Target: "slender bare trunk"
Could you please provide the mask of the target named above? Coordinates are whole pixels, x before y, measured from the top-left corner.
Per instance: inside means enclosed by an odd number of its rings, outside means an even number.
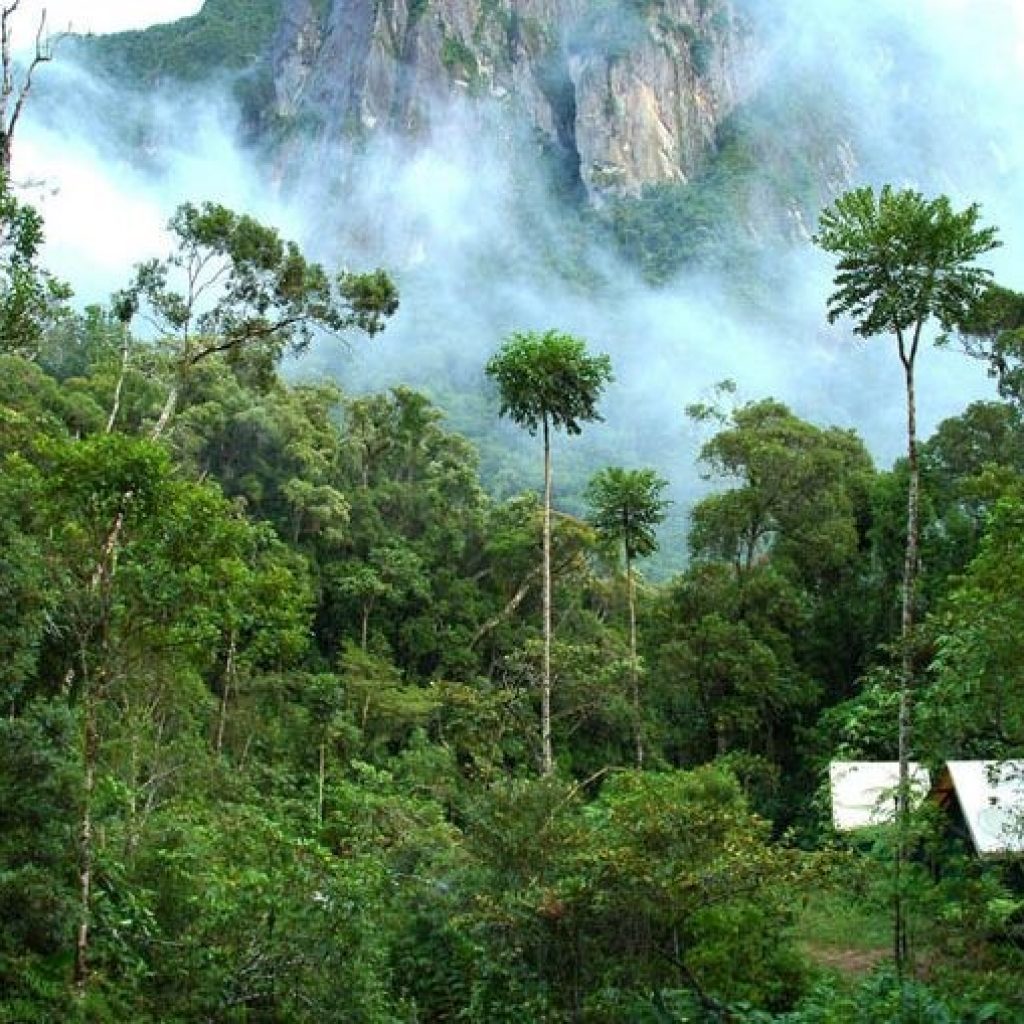
[[[171,388],[166,399],[159,418],[152,431],[150,436],[152,440],[158,440],[162,435],[165,430],[168,423],[175,410],[179,393],[179,387],[175,384]]]
[[[80,682],[83,723],[82,746],[82,807],[79,831],[79,917],[76,935],[73,980],[76,996],[84,997],[88,984],[88,964],[93,856],[93,807],[99,739],[96,702],[102,694],[102,680],[108,660],[107,610],[103,610],[100,622],[101,639],[98,678],[94,680],[90,671],[83,637],[80,655]],[[115,519],[113,527],[104,544],[100,558],[90,578],[90,593],[98,599],[100,608],[104,607],[104,589],[109,583],[115,571],[117,541],[123,527],[124,515],[123,509]],[[74,676],[70,670],[65,678],[69,686]]]
[[[537,575],[537,571],[535,567],[523,581],[503,608],[479,627],[470,642],[470,649],[474,648],[486,634],[493,630],[515,612],[527,595]]]
[[[630,666],[631,697],[633,707],[635,738],[636,763],[637,769],[642,769],[644,761],[644,745],[639,688],[639,673],[637,647],[636,608],[636,589],[632,562],[627,549],[626,558],[626,569],[629,619]]]
[[[128,862],[132,861],[138,845],[140,828],[139,821],[139,750],[140,740],[139,733],[140,727],[137,721],[130,724],[131,733],[129,753],[128,786],[128,823],[125,847],[125,857]],[[125,701],[124,718],[130,722],[133,717],[130,701]]]
[[[900,358],[904,368],[906,393],[908,478],[906,541],[902,585],[901,630],[901,664],[898,719],[898,750],[899,776],[897,798],[897,834],[894,939],[894,953],[897,972],[901,980],[909,963],[910,949],[905,894],[910,806],[910,762],[912,695],[914,678],[913,633],[915,622],[914,608],[919,556],[919,475],[916,435],[916,403],[914,373],[915,360],[921,328],[918,324],[908,351],[902,336],[898,334]]]
[[[542,775],[551,775],[553,768],[551,725],[551,636],[552,628],[551,569],[551,515],[552,481],[549,423],[545,415],[543,423],[544,465],[544,486],[542,544],[543,582],[543,654],[541,704]]]
[[[76,995],[84,998],[88,983],[89,940],[91,920],[91,891],[93,860],[93,824],[92,813],[95,784],[98,735],[95,704],[92,681],[82,653],[81,694],[83,710],[83,727],[82,750],[83,755],[82,806],[79,833],[80,844],[79,857],[79,911],[75,947],[73,978]]]
[[[322,826],[324,818],[324,800],[326,769],[326,739],[319,745],[318,784],[317,819],[318,826]]]
[[[41,11],[36,34],[35,51],[19,86],[14,83],[15,64],[12,46],[12,33],[11,20],[19,8],[21,0],[8,0],[0,9],[0,88],[0,176],[9,181],[11,174],[13,136],[32,85],[33,75],[38,66],[51,60],[53,55],[53,46],[47,38],[45,6]]]
[[[130,489],[123,494],[122,509],[118,513],[105,540],[100,558],[93,573],[90,586],[95,592],[105,581],[109,572],[112,572],[120,537],[124,527],[125,511],[134,496],[134,490]],[[178,391],[177,386],[172,386],[159,419],[151,434],[151,440],[159,440],[176,406]]]
[[[122,345],[120,370],[113,397],[111,411],[106,426],[106,433],[110,434],[113,430],[120,408],[122,392],[129,359],[129,334],[127,325],[122,325]]]
[[[236,636],[232,629],[226,660],[215,742],[215,751],[218,756],[222,754],[225,733],[229,702],[235,674]]]

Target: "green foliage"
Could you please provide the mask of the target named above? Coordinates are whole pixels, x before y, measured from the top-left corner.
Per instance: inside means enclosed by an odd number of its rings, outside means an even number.
[[[430,0],[410,0],[408,14],[410,23],[415,23],[425,14],[429,6]]]
[[[5,923],[0,935],[0,992],[27,995],[44,977],[57,986],[62,981],[60,957],[72,925],[74,910],[74,833],[69,813],[76,800],[75,719],[61,701],[38,698],[26,706],[19,717],[5,715],[0,725],[0,918]]]
[[[658,694],[667,719],[686,727],[663,726],[665,747],[676,763],[698,763],[737,749],[760,753],[775,761],[788,746],[785,737],[802,710],[812,706],[819,690],[797,657],[796,639],[808,623],[808,608],[793,585],[768,565],[756,567],[738,578],[728,566],[709,564],[694,567],[674,583],[659,604],[658,617],[648,631],[650,685]]]
[[[653,285],[665,285],[687,270],[711,270],[743,301],[763,308],[771,303],[772,269],[764,266],[762,248],[750,229],[754,223],[762,234],[789,241],[828,199],[821,168],[831,168],[854,128],[847,123],[844,103],[829,85],[799,77],[763,91],[736,109],[719,127],[716,145],[688,182],[660,182],[645,186],[639,195],[611,197],[595,220],[621,255]],[[707,40],[688,25],[681,30],[695,61],[705,62]]]
[[[901,982],[891,973],[879,972],[857,985],[852,992],[838,982],[820,982],[795,1011],[776,1015],[751,1014],[743,1018],[755,1024],[992,1024],[996,1021],[1014,1019],[1004,1015],[1015,1011],[999,1002],[944,995],[923,982],[913,980]]]
[[[991,272],[973,264],[976,259],[998,245],[995,228],[978,226],[980,211],[976,203],[956,213],[945,195],[929,200],[913,190],[897,191],[885,185],[877,195],[869,186],[848,192],[821,214],[819,230],[813,241],[822,249],[837,256],[836,291],[829,297],[828,312],[830,323],[845,315],[853,318],[855,332],[866,337],[889,332],[897,336],[934,318],[946,333],[961,324],[978,299]]]
[[[605,386],[613,379],[610,361],[606,355],[589,356],[583,340],[552,330],[544,332],[518,332],[510,336],[499,351],[487,364],[486,373],[498,385],[500,412],[535,435],[540,425],[563,429],[569,434],[580,434],[582,423],[601,418],[597,411],[597,402]]]
[[[446,36],[443,41],[440,54],[441,62],[452,77],[458,79],[465,79],[471,86],[475,84],[479,76],[479,66],[474,52],[462,39],[452,36]]]
[[[337,333],[354,327],[373,335],[382,329],[385,318],[397,310],[397,293],[382,270],[366,276],[346,272],[333,281],[319,264],[307,262],[294,242],[282,241],[276,231],[215,203],[183,204],[168,223],[176,248],[168,258],[141,264],[126,295],[132,306],[143,304],[158,329],[169,340],[174,339],[174,359],[181,372],[210,355],[223,352],[236,363],[273,364],[285,350],[300,351],[307,347],[316,327]]]
[[[1019,756],[1024,747],[1024,719],[1020,718],[1021,702],[1018,646],[1014,641],[1024,620],[1024,592],[1021,588],[1021,541],[1024,536],[1024,505],[1015,491],[996,502],[980,549],[958,584],[942,604],[932,624],[934,639],[933,680],[922,695],[922,726],[930,748],[941,758]]]
[[[725,488],[694,507],[690,569],[669,584],[638,589],[635,632],[620,621],[620,581],[599,575],[598,538],[636,559],[653,552],[664,484],[651,470],[604,469],[590,484],[593,523],[556,513],[551,533],[553,706],[559,772],[534,780],[544,510],[531,493],[494,501],[481,489],[476,453],[425,395],[405,386],[353,397],[328,382],[284,383],[274,363],[320,327],[377,330],[395,306],[391,282],[383,273],[333,280],[270,230],[217,206],[184,206],[175,217],[176,249],[107,307],[35,322],[22,310],[9,336],[32,337],[31,358],[0,356],[0,1021],[165,1021],[568,1022],[1011,1020],[1020,1017],[1020,894],[1015,869],[967,860],[960,837],[933,813],[914,821],[908,887],[929,983],[898,986],[884,973],[847,981],[812,969],[799,944],[878,944],[888,838],[864,856],[808,856],[790,847],[782,830],[795,819],[811,844],[821,761],[841,751],[888,756],[895,677],[871,645],[888,634],[903,468],[879,477],[853,434],[812,426],[772,400],[694,412],[720,428],[700,452],[707,475]],[[1022,432],[1013,407],[976,404],[922,445],[931,618],[919,639],[932,670],[919,692],[919,742],[929,756],[1021,754],[1019,674]],[[576,339],[555,332],[514,334],[488,366],[505,414],[529,430],[579,432],[596,414],[611,367]],[[170,383],[177,407],[173,430],[144,440]],[[136,306],[162,323],[163,336],[143,343],[128,330]],[[838,909],[824,865],[850,863]],[[76,934],[89,923],[85,968],[74,978]],[[651,772],[622,771],[640,737]]]
[[[871,649],[872,635],[863,572],[874,470],[864,444],[850,431],[820,428],[797,418],[781,403],[765,400],[743,404],[726,417],[713,407],[693,407],[687,411],[700,420],[718,420],[722,428],[702,446],[699,458],[706,476],[730,484],[730,488],[701,499],[692,508],[689,547],[697,560],[729,563],[740,577],[766,564],[786,587],[808,626],[794,638],[791,655],[802,672],[825,683],[831,693],[847,694]],[[782,626],[781,634],[792,636],[791,626]],[[771,638],[768,645],[777,650],[779,645]]]
[[[648,31],[645,18],[649,11],[658,5],[659,0],[594,0],[583,9],[582,16],[571,24],[567,42],[569,52],[578,51],[594,54],[612,61],[622,58],[633,48],[643,41]]]
[[[862,442],[850,431],[835,429],[823,430],[798,419],[782,403],[766,400],[747,404],[734,411],[724,428],[701,447],[700,460],[708,477],[733,482],[733,488],[698,502],[692,513],[691,549],[697,557],[716,557],[747,568],[771,553],[773,561],[790,564],[808,582],[820,575],[833,578],[856,557],[860,538],[857,531],[873,466]]]
[[[628,562],[652,554],[657,548],[655,527],[663,520],[668,502],[660,497],[668,482],[649,469],[627,470],[620,467],[609,467],[600,471],[591,479],[586,492],[586,500],[593,510],[591,521],[598,533],[607,540],[622,544]]]
[[[982,291],[975,302],[957,325],[961,333],[968,338],[977,338],[991,341],[997,339],[1004,332],[1017,330],[1024,326],[1024,295],[994,283],[989,283]]]
[[[990,375],[997,379],[1000,396],[1021,408],[1024,403],[1024,295],[995,284],[989,284],[958,325],[958,331],[970,353],[988,361]]]
[[[709,769],[691,773],[652,774],[622,773],[606,781],[596,799],[583,804],[578,789],[552,779],[496,785],[473,812],[469,841],[481,868],[475,929],[492,963],[486,998],[499,1001],[494,1011],[516,1004],[539,1011],[523,997],[531,991],[553,1020],[618,1021],[628,1005],[644,1019],[656,1020],[656,1006],[686,1005],[686,991],[711,1004],[749,996],[761,1007],[788,1001],[790,986],[799,986],[799,962],[786,940],[786,889],[800,874],[799,857],[768,844],[765,826],[747,811],[736,783],[725,774]]]
[[[227,70],[234,71],[251,67],[269,44],[280,17],[282,6],[280,0],[206,0],[199,13],[167,25],[157,25],[142,31],[87,38],[81,43],[90,59],[123,79],[141,86],[170,79],[188,82],[207,80]]]
[[[38,258],[44,239],[42,218],[34,208],[18,201],[11,193],[8,182],[0,179],[0,353],[34,355],[44,333],[66,314],[66,301],[71,295],[71,289],[39,265]]]
[[[623,773],[606,782],[598,800],[586,810],[587,837],[571,897],[583,912],[587,933],[606,957],[606,981],[631,989],[694,988],[701,996],[727,1002],[748,998],[763,1006],[786,1003],[790,992],[799,987],[799,960],[785,938],[788,917],[786,889],[798,877],[798,857],[767,842],[766,826],[749,813],[735,780],[711,768],[687,773]]]
[[[646,185],[638,197],[617,198],[610,202],[603,219],[619,251],[649,282],[663,284],[675,277],[684,267],[714,264],[722,251],[728,247],[723,201],[713,192],[696,185],[662,183]]]

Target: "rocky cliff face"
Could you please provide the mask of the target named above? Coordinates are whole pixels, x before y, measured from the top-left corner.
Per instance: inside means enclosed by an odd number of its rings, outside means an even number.
[[[404,134],[430,133],[438,110],[462,101],[471,112],[503,108],[518,123],[534,130],[541,145],[553,151],[593,201],[609,194],[636,194],[648,183],[690,180],[714,146],[717,126],[746,95],[739,70],[748,39],[730,0],[330,0],[286,0],[271,57],[277,116],[282,119],[313,118],[326,134],[393,132]]]

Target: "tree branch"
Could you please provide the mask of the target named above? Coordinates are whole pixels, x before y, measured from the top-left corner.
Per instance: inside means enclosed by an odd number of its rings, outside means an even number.
[[[23,111],[24,105],[32,86],[33,76],[38,66],[53,59],[56,46],[67,34],[62,32],[55,38],[46,37],[46,7],[42,10],[36,34],[35,50],[20,87],[16,91],[14,83],[14,60],[12,52],[10,19],[18,10],[21,0],[12,0],[0,12],[0,60],[2,64],[2,84],[0,88],[0,168],[6,178],[10,179],[13,135]],[[15,97],[13,108],[8,117],[8,107],[11,97]]]

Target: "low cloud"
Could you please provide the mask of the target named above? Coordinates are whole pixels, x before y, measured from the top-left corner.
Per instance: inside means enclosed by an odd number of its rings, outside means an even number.
[[[236,114],[229,100],[214,92],[162,93],[142,99],[115,96],[78,68],[53,66],[56,91],[79,97],[75,104],[34,108],[16,140],[16,175],[47,182],[39,192],[47,221],[49,262],[85,301],[101,301],[129,277],[131,263],[166,250],[162,227],[180,201],[215,199],[274,224],[326,262],[392,268],[402,286],[403,308],[382,337],[341,357],[323,346],[301,370],[327,369],[349,387],[380,387],[407,381],[438,394],[483,390],[482,366],[508,330],[556,327],[579,334],[612,356],[617,379],[605,403],[606,421],[563,446],[577,462],[654,465],[671,480],[681,502],[698,490],[694,462],[697,440],[682,411],[724,377],[735,378],[745,399],[774,395],[817,423],[857,427],[883,465],[903,451],[903,378],[890,340],[863,341],[824,321],[832,266],[809,242],[764,253],[772,272],[772,293],[762,303],[742,300],[734,281],[692,272],[657,290],[587,239],[571,235],[571,221],[540,199],[536,181],[515,157],[528,142],[483,138],[460,104],[437,113],[431,142],[378,138],[356,152],[334,141],[292,146],[287,167],[243,145]],[[762,74],[768,83],[783,73],[820,77],[842,98],[858,160],[855,183],[887,181],[950,194],[956,203],[981,202],[985,222],[999,224],[1005,245],[991,263],[1006,284],[1020,286],[1024,198],[1020,11],[1013,2],[902,4],[848,0],[790,0],[780,4],[743,0],[755,15],[769,11]],[[950,351],[925,351],[920,366],[921,427],[925,433],[976,398],[994,394],[981,367]],[[556,270],[573,250],[600,286],[572,281]],[[145,126],[141,146],[126,148],[106,115],[114,109],[119,122]],[[469,428],[482,407],[479,401],[455,410],[457,426]]]

